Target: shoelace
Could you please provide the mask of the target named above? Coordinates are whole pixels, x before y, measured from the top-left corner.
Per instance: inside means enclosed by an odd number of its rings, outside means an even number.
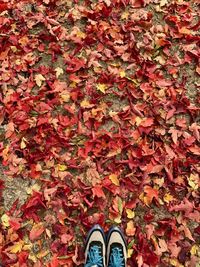
[[[91,247],[89,252],[88,255],[88,261],[85,266],[86,267],[103,267],[102,255],[101,257],[100,252],[100,247],[95,245]]]
[[[116,247],[114,248],[113,248],[110,256],[109,267],[124,267],[123,256],[122,249]]]

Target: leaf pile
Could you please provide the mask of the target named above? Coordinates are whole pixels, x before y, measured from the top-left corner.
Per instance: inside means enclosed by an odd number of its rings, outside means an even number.
[[[128,240],[129,265],[134,267],[161,266],[193,267],[198,266],[200,253],[199,248],[199,197],[198,193],[200,165],[200,142],[199,107],[200,99],[198,94],[200,69],[199,62],[199,31],[198,1],[168,0],[103,0],[99,1],[81,0],[38,0],[8,1],[0,1],[0,117],[1,131],[0,154],[5,176],[14,178],[35,181],[28,189],[26,201],[21,206],[18,199],[8,208],[3,205],[0,211],[1,220],[0,233],[0,258],[2,266],[32,266],[37,267],[80,266],[83,262],[83,237],[93,224],[100,223],[106,231],[112,224],[119,225],[124,231]],[[6,181],[1,180],[0,189],[6,188]]]

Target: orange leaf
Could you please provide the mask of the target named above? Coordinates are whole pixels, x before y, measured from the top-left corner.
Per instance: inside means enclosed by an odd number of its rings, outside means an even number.
[[[134,236],[136,229],[134,226],[134,224],[133,220],[132,220],[128,222],[127,225],[126,232],[127,236]]]
[[[158,190],[151,187],[147,185],[144,187],[144,191],[146,194],[144,197],[144,202],[148,207],[152,202],[153,198],[157,199],[158,201]]]
[[[37,223],[39,224],[34,225],[31,230],[29,236],[30,240],[33,241],[39,238],[44,231],[45,230],[43,224],[41,223]]]

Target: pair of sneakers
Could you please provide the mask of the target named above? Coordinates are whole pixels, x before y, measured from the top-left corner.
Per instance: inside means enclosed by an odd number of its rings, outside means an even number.
[[[103,230],[99,225],[95,225],[89,232],[86,240],[85,253],[85,263],[84,267],[126,267],[127,255],[127,248],[125,239],[121,230],[117,227],[112,227],[106,236]]]

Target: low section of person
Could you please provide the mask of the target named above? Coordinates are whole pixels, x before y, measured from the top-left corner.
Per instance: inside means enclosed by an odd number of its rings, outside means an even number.
[[[125,239],[123,234],[119,227],[112,227],[109,231],[107,235],[105,235],[104,231],[99,225],[95,225],[89,232],[86,240],[85,253],[85,263],[84,267],[126,267],[127,255],[127,247]]]

